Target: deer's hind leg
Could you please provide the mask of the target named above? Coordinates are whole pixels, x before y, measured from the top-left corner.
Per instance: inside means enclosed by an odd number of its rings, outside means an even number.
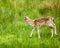
[[[52,36],[51,36],[52,38],[54,34],[57,35],[56,30],[56,25],[54,23],[50,23],[49,26],[51,29]]]
[[[56,29],[56,25],[54,23],[54,27],[53,31],[54,29],[54,34],[57,35]]]

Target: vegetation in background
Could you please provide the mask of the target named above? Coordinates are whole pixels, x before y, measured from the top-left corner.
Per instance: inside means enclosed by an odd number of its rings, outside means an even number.
[[[0,0],[0,48],[60,48],[60,0]],[[55,19],[55,23],[57,28],[57,34],[59,35],[52,37],[54,38],[50,38],[51,36],[51,31],[49,27],[43,26],[40,28],[41,38],[39,39],[38,40],[37,31],[35,31],[32,38],[29,37],[30,33],[32,29],[32,27],[27,24],[24,20],[25,15],[26,16],[28,16],[32,19],[40,18],[43,17],[50,16],[54,18]]]

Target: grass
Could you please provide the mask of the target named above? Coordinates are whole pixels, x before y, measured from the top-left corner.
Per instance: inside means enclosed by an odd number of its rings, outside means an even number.
[[[60,0],[49,0],[51,1],[47,0],[0,0],[0,48],[60,48]],[[57,28],[57,33],[58,35],[53,37],[52,39],[51,36],[51,32],[49,27],[43,26],[42,26],[40,30],[41,32],[40,31],[41,37],[42,38],[38,39],[37,31],[34,31],[34,33],[31,39],[29,36],[31,32],[32,28],[32,27],[25,22],[24,19],[25,16],[28,16],[32,19],[34,19],[42,17],[50,16],[54,18],[55,19],[55,23]]]

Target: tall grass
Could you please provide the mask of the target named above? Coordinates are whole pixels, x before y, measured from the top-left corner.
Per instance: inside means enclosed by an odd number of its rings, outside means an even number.
[[[60,48],[60,0],[0,0],[0,48]],[[37,31],[34,31],[33,37],[31,38],[29,38],[30,33],[32,29],[32,27],[27,24],[24,20],[25,15],[26,16],[28,16],[32,19],[36,19],[37,18],[49,16],[54,17],[56,26],[57,28],[57,32],[58,36],[54,36],[53,38],[50,38],[51,34],[50,28],[45,26],[42,26],[40,30],[41,32],[40,31],[41,35],[41,37],[39,40],[37,36]]]

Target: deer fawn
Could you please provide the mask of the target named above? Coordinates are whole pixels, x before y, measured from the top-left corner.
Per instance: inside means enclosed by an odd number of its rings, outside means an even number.
[[[57,35],[56,30],[56,25],[54,23],[54,19],[53,18],[48,16],[44,18],[40,18],[33,20],[32,20],[27,16],[25,16],[24,20],[30,24],[32,27],[33,25],[32,33],[31,31],[30,37],[32,37],[33,31],[36,29],[38,32],[38,38],[40,38],[40,34],[39,27],[43,26],[41,25],[46,25],[50,27],[51,29],[51,33],[52,33],[51,37],[53,37],[54,34]]]

